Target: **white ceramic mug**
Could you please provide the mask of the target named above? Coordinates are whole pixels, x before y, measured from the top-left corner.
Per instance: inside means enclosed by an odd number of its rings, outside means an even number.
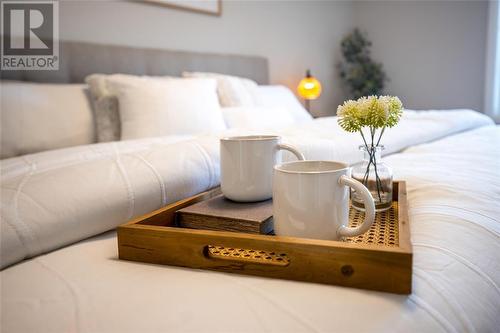
[[[250,202],[266,200],[272,198],[272,183],[273,167],[280,162],[280,156],[279,152],[283,149],[291,152],[300,160],[304,160],[304,156],[295,148],[289,145],[282,144],[280,136],[248,136],[228,137],[220,139],[221,171],[221,189],[225,197],[234,201],[245,202]]]
[[[375,214],[375,207],[373,197],[367,188],[360,182],[350,177],[350,169],[347,164],[330,161],[299,161],[278,165],[274,168],[273,191],[274,228],[276,235],[331,240],[338,240],[342,237],[350,237],[359,235],[368,231],[374,220]],[[364,223],[354,228],[348,227],[349,217],[349,186],[362,195],[366,209]]]

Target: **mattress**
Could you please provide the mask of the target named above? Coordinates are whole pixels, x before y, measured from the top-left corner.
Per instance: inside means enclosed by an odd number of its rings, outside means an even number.
[[[429,143],[414,146],[384,159],[394,169],[396,178],[407,180],[412,242],[414,246],[413,294],[405,296],[339,287],[170,267],[117,260],[116,233],[109,232],[11,266],[0,273],[1,281],[2,331],[9,332],[163,332],[167,331],[216,332],[442,332],[497,332],[500,325],[500,155],[500,127],[486,126]]]

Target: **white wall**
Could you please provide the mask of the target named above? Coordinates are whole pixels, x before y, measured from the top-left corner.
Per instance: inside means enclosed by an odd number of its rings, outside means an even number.
[[[310,68],[323,84],[323,96],[311,104],[316,114],[334,114],[337,106],[345,98],[336,67],[340,57],[340,39],[356,25],[367,31],[373,43],[373,57],[382,62],[391,80],[388,84],[387,93],[399,95],[407,107],[420,109],[466,107],[482,110],[484,85],[487,14],[487,1],[369,1],[365,2],[307,1],[237,1],[223,0],[223,16],[215,17],[133,2],[79,1],[60,1],[60,36],[64,39],[126,45],[210,52],[220,52],[266,56],[269,60],[271,82],[287,85],[294,90],[306,69]]]
[[[408,108],[455,108],[465,107],[483,111],[488,4],[486,1],[370,1],[354,3],[355,23],[366,31],[373,43],[373,57],[382,61],[390,80],[387,87],[387,93],[398,95]]]
[[[339,41],[352,27],[352,4],[345,2],[325,2],[295,1],[289,2],[231,1],[223,0],[223,16],[215,17],[146,4],[128,2],[66,1],[60,2],[60,34],[62,39],[137,46],[209,52],[218,52],[266,56],[269,60],[271,83],[284,84],[295,90],[296,86],[305,73],[309,67],[322,83],[324,93],[319,100],[312,102],[312,110],[318,114],[334,114],[337,106],[344,98],[340,89],[335,66],[339,59]]]
[[[495,119],[497,123],[500,123],[500,3],[497,1],[489,1],[488,34],[485,79],[485,94],[484,109],[485,113],[489,115]]]

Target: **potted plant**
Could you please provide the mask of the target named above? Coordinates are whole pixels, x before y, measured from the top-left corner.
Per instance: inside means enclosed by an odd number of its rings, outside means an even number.
[[[338,66],[341,78],[347,86],[349,91],[349,97],[352,99],[357,99],[363,96],[376,95],[381,95],[384,89],[385,83],[388,79],[383,69],[382,64],[376,62],[371,59],[370,48],[372,44],[360,30],[356,29],[341,41],[341,50],[343,59]]]

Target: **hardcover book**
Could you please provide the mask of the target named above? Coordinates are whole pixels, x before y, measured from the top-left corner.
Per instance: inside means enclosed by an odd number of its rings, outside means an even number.
[[[230,231],[260,234],[267,234],[273,231],[272,204],[272,199],[264,201],[252,203],[243,203],[235,202],[225,198],[222,194],[211,199],[197,203],[182,209],[176,212],[177,224],[181,227],[197,229]]]

